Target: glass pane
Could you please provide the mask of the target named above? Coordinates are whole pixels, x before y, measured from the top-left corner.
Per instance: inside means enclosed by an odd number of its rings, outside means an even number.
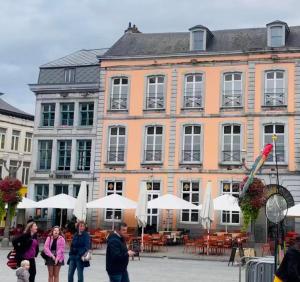
[[[192,126],[186,126],[185,129],[185,134],[191,134],[192,132]]]
[[[265,129],[265,133],[273,133],[273,125],[267,125],[263,128]]]
[[[240,134],[240,126],[236,125],[233,127],[233,133],[236,134]]]
[[[231,134],[231,132],[232,126],[224,126],[224,134]]]
[[[274,72],[268,72],[267,75],[267,79],[274,79]]]
[[[284,125],[277,125],[275,126],[276,132],[277,133],[284,133]]]

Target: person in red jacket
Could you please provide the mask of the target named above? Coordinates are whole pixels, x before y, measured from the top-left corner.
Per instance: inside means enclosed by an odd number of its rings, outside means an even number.
[[[59,226],[54,226],[56,227],[53,227],[49,235],[46,240],[44,247],[44,253],[46,254],[47,258],[45,264],[47,265],[48,269],[48,281],[51,282],[59,282],[59,274],[61,266],[64,265],[65,240],[63,236]]]

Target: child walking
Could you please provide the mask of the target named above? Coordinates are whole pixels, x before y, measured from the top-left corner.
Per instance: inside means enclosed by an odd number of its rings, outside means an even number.
[[[30,266],[30,262],[28,260],[24,260],[21,262],[21,266],[16,270],[17,282],[29,282],[29,277],[30,275],[28,269],[29,271]]]

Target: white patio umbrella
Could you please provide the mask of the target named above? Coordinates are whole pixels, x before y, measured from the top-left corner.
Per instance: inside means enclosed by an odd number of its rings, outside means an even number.
[[[225,194],[218,197],[213,200],[214,210],[223,211],[233,211],[240,212],[240,208],[238,204],[238,198],[235,197],[229,194]],[[228,226],[226,222],[225,226],[226,228],[226,234],[227,232]]]
[[[137,203],[125,197],[121,196],[117,194],[112,194],[102,198],[92,201],[87,204],[87,208],[96,208],[113,209],[113,230],[114,228],[114,217],[115,219],[114,209],[136,209],[137,205]]]
[[[300,204],[298,204],[288,209],[287,214],[288,217],[300,217]]]
[[[203,201],[201,212],[201,222],[203,227],[208,230],[208,240],[209,238],[209,232],[213,218],[214,208],[214,204],[212,199],[211,190],[212,182],[210,181],[208,181]],[[207,255],[208,253],[209,245],[208,247],[207,245]]]
[[[169,194],[165,194],[165,195],[159,197],[148,202],[148,208],[153,209],[166,209],[168,213],[168,223],[167,230],[169,230],[169,214],[170,210],[186,210],[184,209],[193,210],[197,210],[198,208],[199,207],[193,204],[174,195]]]
[[[146,182],[143,181],[140,186],[139,197],[137,204],[137,207],[135,212],[135,216],[137,220],[138,224],[142,229],[141,242],[141,248],[143,252],[143,246],[144,228],[145,228],[147,224],[148,204],[147,190],[146,186]]]
[[[62,210],[65,209],[74,209],[75,207],[76,200],[74,197],[64,194],[60,194],[53,196],[43,200],[36,203],[36,208],[56,208],[61,209],[60,226],[62,226]]]
[[[21,202],[18,203],[17,208],[18,209],[26,209],[35,208],[37,203],[37,202],[34,201],[25,197],[23,197]]]
[[[82,181],[81,184],[79,192],[76,200],[75,207],[73,211],[73,215],[76,216],[77,220],[86,221],[87,211],[87,186],[86,181]]]

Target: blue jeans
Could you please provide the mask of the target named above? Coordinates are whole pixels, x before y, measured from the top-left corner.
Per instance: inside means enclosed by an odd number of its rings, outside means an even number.
[[[82,261],[79,259],[70,259],[69,263],[68,276],[68,282],[73,282],[74,280],[74,274],[76,269],[77,269],[78,281],[79,282],[84,282],[83,272],[84,268]]]
[[[124,272],[119,274],[109,275],[110,281],[111,282],[130,282],[129,278],[128,273],[127,271]]]

